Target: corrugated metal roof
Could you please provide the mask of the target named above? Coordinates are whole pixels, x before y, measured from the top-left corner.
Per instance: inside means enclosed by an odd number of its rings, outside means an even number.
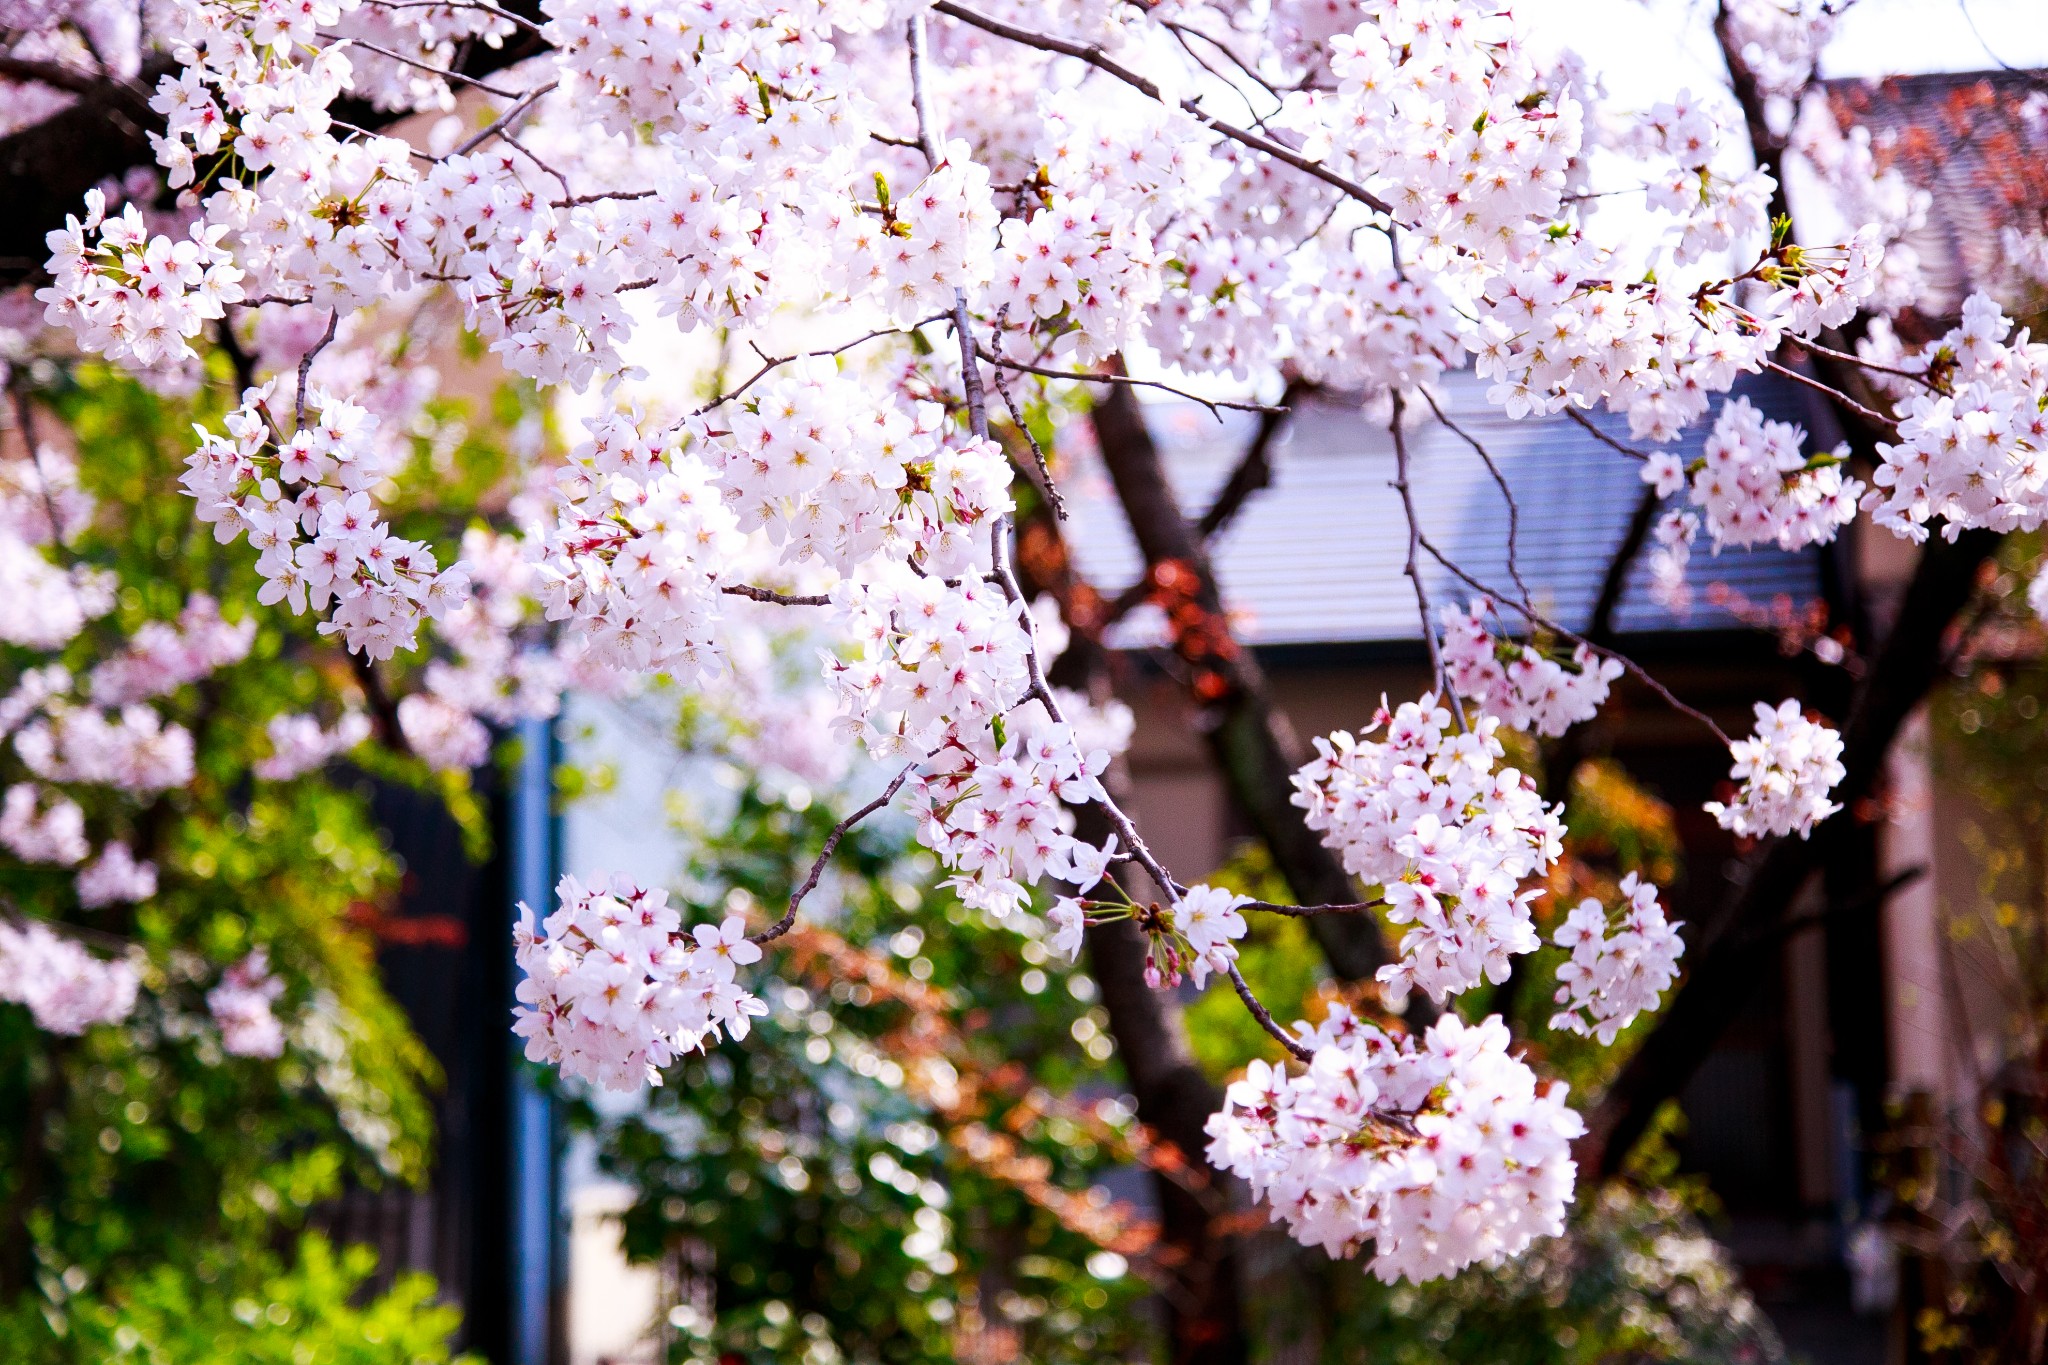
[[[1298,409],[1273,451],[1274,483],[1251,499],[1215,546],[1218,579],[1242,640],[1257,645],[1364,643],[1420,639],[1415,599],[1403,571],[1407,534],[1393,480],[1396,462],[1390,434],[1354,408],[1316,404]],[[1583,628],[1642,491],[1637,462],[1606,448],[1565,417],[1514,422],[1484,400],[1485,383],[1465,370],[1445,376],[1439,397],[1446,413],[1492,453],[1520,508],[1518,561],[1541,611],[1575,629]],[[1429,539],[1475,578],[1507,590],[1508,507],[1478,455],[1425,411],[1408,441],[1418,516]],[[1745,600],[1767,606],[1781,594],[1803,604],[1819,594],[1818,557],[1764,550],[1711,555],[1702,548],[1690,566],[1697,604],[1684,619],[1650,602],[1645,564],[1639,560],[1615,622],[1622,632],[1720,629],[1741,624],[1728,611],[1707,602],[1708,584],[1723,583]],[[1257,422],[1251,415],[1226,411],[1220,424],[1198,405],[1176,400],[1147,405],[1147,415],[1182,505],[1191,517],[1207,506],[1236,463]],[[1102,468],[1084,459],[1064,476],[1072,519],[1068,534],[1084,576],[1106,593],[1120,590],[1138,576],[1141,560]],[[1782,381],[1749,381],[1737,388],[1773,417],[1801,419],[1800,394]],[[1125,648],[1164,639],[1157,612],[1148,607],[1126,619],[1113,642]],[[1433,606],[1473,595],[1433,563],[1425,575]],[[1702,423],[1673,448],[1690,461],[1705,437]],[[1594,420],[1627,444],[1625,422],[1602,414]]]

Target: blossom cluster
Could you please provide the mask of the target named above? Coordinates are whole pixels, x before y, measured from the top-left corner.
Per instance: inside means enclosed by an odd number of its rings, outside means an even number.
[[[226,306],[243,300],[243,272],[222,240],[226,227],[194,225],[186,241],[151,235],[135,203],[109,216],[103,191],[88,190],[85,217],[68,216],[66,228],[49,234],[51,284],[37,293],[47,304],[47,321],[71,328],[82,348],[145,367],[182,355],[207,323],[224,317]]]
[[[2036,529],[2048,516],[2048,345],[2031,342],[2026,329],[2015,331],[1994,300],[1980,292],[1966,300],[1960,325],[1911,356],[1888,354],[1896,367],[1925,373],[1928,383],[1913,386],[1901,401],[1897,441],[1878,444],[1881,462],[1864,503],[1874,522],[1916,542],[1926,539],[1930,520],[1941,518],[1944,535],[1952,540],[1965,527],[2001,531]]]
[[[1053,720],[1037,700],[1012,711],[1000,737],[994,729],[952,731],[918,767],[912,783],[911,807],[919,822],[919,838],[952,874],[947,883],[965,903],[1002,919],[1028,903],[1028,885],[1049,876],[1087,890],[1100,881],[1115,845],[1098,851],[1072,837],[1068,807],[1102,797],[1100,779],[1113,757],[1108,749],[1084,750],[1073,726]]]
[[[1375,1252],[1370,1268],[1382,1281],[1423,1281],[1517,1254],[1536,1238],[1561,1233],[1576,1174],[1569,1143],[1584,1130],[1560,1083],[1542,1085],[1526,1064],[1509,1054],[1510,1033],[1497,1016],[1471,1026],[1449,1013],[1417,1040],[1387,1035],[1335,1005],[1321,1026],[1297,1025],[1301,1041],[1314,1055],[1299,1075],[1257,1060],[1226,1091],[1223,1109],[1208,1121],[1210,1163],[1243,1177],[1295,1239],[1335,1255],[1353,1255],[1371,1240]]]
[[[1554,1002],[1559,1008],[1548,1026],[1595,1038],[1606,1046],[1640,1014],[1654,1010],[1662,994],[1675,979],[1684,945],[1676,931],[1681,926],[1667,920],[1655,886],[1631,871],[1620,883],[1621,905],[1611,914],[1598,898],[1587,898],[1571,910],[1552,938],[1554,944],[1571,955],[1559,968]]]
[[[38,920],[20,924],[0,920],[0,1000],[26,1005],[39,1028],[61,1035],[78,1035],[94,1025],[121,1022],[132,1012],[138,990],[138,975],[129,960],[98,958],[70,938],[60,936]]]
[[[1341,858],[1346,870],[1380,887],[1391,922],[1409,926],[1399,944],[1400,959],[1377,972],[1395,1002],[1418,986],[1438,1001],[1486,981],[1505,981],[1512,957],[1539,947],[1522,882],[1547,870],[1561,854],[1563,827],[1557,810],[1546,806],[1529,777],[1501,764],[1500,717],[1481,714],[1470,727],[1454,733],[1452,713],[1432,693],[1389,712],[1383,704],[1367,735],[1384,730],[1383,739],[1357,738],[1343,731],[1315,739],[1317,757],[1294,774],[1294,803],[1306,812],[1305,821]]]
[[[1705,808],[1723,827],[1745,836],[1785,835],[1796,831],[1805,838],[1816,823],[1840,809],[1828,796],[1845,775],[1842,739],[1837,731],[1807,718],[1796,701],[1788,699],[1774,708],[1763,702],[1755,705],[1756,727],[1751,737],[1731,743],[1734,760],[1731,776],[1741,785],[1730,803],[1710,802]]]
[[[87,678],[87,689],[94,703],[117,706],[160,697],[246,657],[254,641],[256,626],[253,618],[231,623],[222,618],[217,601],[204,594],[193,594],[174,623],[153,621],[136,628],[122,651],[98,664]]]
[[[1859,480],[1842,476],[1847,449],[1810,458],[1801,451],[1806,433],[1795,424],[1768,419],[1744,397],[1725,401],[1689,483],[1689,500],[1701,510],[1706,531],[1716,547],[1769,543],[1788,551],[1830,542],[1854,516],[1864,487]],[[1666,497],[1686,482],[1674,455],[1659,453],[1644,468],[1642,477]]]
[[[274,1012],[274,1004],[284,991],[284,983],[271,973],[266,949],[257,948],[223,974],[220,983],[207,993],[206,1005],[221,1033],[223,1051],[234,1056],[269,1058],[281,1057],[285,1043],[284,1031]]]
[[[347,712],[331,727],[323,727],[316,716],[293,712],[272,717],[265,727],[271,751],[254,764],[255,776],[268,781],[285,781],[321,767],[333,758],[352,750],[371,737],[373,727],[368,717],[359,712]]]
[[[202,522],[211,523],[218,542],[228,544],[246,532],[258,553],[257,570],[267,580],[258,600],[267,605],[286,601],[294,612],[334,610],[319,632],[342,637],[350,649],[378,662],[414,645],[421,620],[439,617],[465,599],[468,575],[462,566],[440,571],[430,546],[392,535],[372,501],[372,490],[388,473],[373,444],[374,421],[362,407],[317,391],[312,392],[291,435],[283,434],[274,409],[280,387],[275,381],[246,391],[241,406],[225,418],[225,435],[203,431],[182,480]]]
[[[134,903],[149,900],[157,891],[157,870],[154,863],[146,860],[138,861],[126,843],[114,840],[103,847],[98,857],[81,870],[75,885],[81,906],[92,908],[118,903]]]
[[[1462,610],[1450,605],[1442,610],[1441,658],[1452,688],[1513,728],[1546,736],[1559,736],[1573,725],[1592,718],[1608,697],[1610,685],[1624,670],[1620,661],[1610,656],[1598,656],[1582,641],[1565,660],[1553,658],[1532,646],[1497,637],[1488,629],[1484,617],[1494,609],[1491,600],[1479,599]]]
[[[736,982],[736,968],[760,960],[761,949],[747,939],[743,920],[736,915],[685,933],[664,891],[643,889],[620,875],[590,887],[567,875],[556,888],[561,905],[536,927],[532,908],[524,906],[514,934],[516,959],[524,975],[518,987],[514,1031],[525,1039],[529,1059],[559,1065],[565,1075],[614,1089],[633,1089],[645,1082],[660,1083],[659,1070],[678,1055],[699,1047],[719,1031],[740,1039],[767,1007]]]

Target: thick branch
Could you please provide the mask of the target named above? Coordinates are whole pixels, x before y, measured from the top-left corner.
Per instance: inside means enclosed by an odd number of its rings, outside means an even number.
[[[1291,777],[1303,750],[1286,717],[1273,705],[1261,667],[1230,635],[1207,551],[1180,509],[1134,395],[1119,386],[1100,396],[1091,414],[1109,475],[1153,581],[1184,592],[1189,609],[1176,633],[1176,649],[1193,668],[1194,701],[1204,708],[1204,737],[1230,795],[1252,824],[1296,898],[1305,904],[1344,904],[1357,901],[1356,888],[1335,855],[1306,827],[1291,800]],[[1391,957],[1370,916],[1324,915],[1309,921],[1336,974],[1351,980],[1369,979]]]
[[[1718,910],[1694,923],[1690,972],[1660,1020],[1588,1117],[1589,1131],[1577,1147],[1582,1170],[1605,1175],[1618,1170],[1659,1106],[1678,1093],[1744,1005],[1756,983],[1753,958],[1754,935],[1769,932],[1784,920],[1795,897],[1837,844],[1852,836],[1859,810],[1880,787],[1886,761],[1903,723],[1936,683],[1942,663],[1944,638],[1972,597],[1980,567],[1995,551],[2001,538],[1985,531],[1968,531],[1952,544],[1937,537],[1923,552],[1895,620],[1855,693],[1843,731],[1845,777],[1835,793],[1845,811],[1819,826],[1810,839],[1779,838],[1759,847],[1745,862],[1740,878]]]
[[[1307,386],[1298,380],[1290,380],[1276,406],[1263,412],[1254,436],[1210,507],[1197,522],[1196,533],[1203,541],[1211,540],[1231,522],[1255,493],[1262,491],[1271,485],[1273,474],[1271,459],[1272,447],[1284,428],[1289,410]]]

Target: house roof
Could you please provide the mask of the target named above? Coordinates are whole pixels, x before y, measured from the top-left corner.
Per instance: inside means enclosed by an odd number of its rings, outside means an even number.
[[[1953,317],[1968,294],[1979,287],[2003,291],[2013,284],[2003,237],[2008,228],[2033,236],[2048,230],[2048,79],[2031,71],[1895,76],[1880,81],[1844,80],[1826,86],[1830,109],[1841,126],[1862,125],[1870,131],[1873,152],[1881,168],[1897,169],[1911,185],[1931,192],[1927,222],[1905,239],[1919,254],[1925,287],[1916,307],[1930,319]]]
[[[1405,575],[1406,531],[1394,478],[1395,456],[1389,432],[1354,408],[1309,403],[1297,409],[1273,450],[1274,483],[1253,496],[1213,547],[1218,577],[1240,639],[1257,646],[1388,642],[1420,639],[1415,598]],[[1575,630],[1587,624],[1609,562],[1643,493],[1637,462],[1602,445],[1566,417],[1513,421],[1485,401],[1485,382],[1461,370],[1445,376],[1438,396],[1447,414],[1490,452],[1519,505],[1518,562],[1541,611]],[[1418,517],[1428,537],[1476,579],[1507,591],[1508,506],[1479,456],[1425,411],[1408,439]],[[1701,544],[1690,566],[1696,605],[1679,617],[1650,601],[1646,557],[1638,559],[1615,619],[1621,633],[1726,629],[1745,624],[1732,606],[1809,602],[1819,595],[1819,558],[1769,549],[1713,555]],[[1191,518],[1209,503],[1238,460],[1257,422],[1252,415],[1227,411],[1220,422],[1196,404],[1175,400],[1147,405],[1147,416],[1176,492]],[[1137,579],[1141,559],[1100,462],[1085,457],[1062,475],[1072,517],[1068,537],[1083,575],[1101,590],[1114,593]],[[1772,417],[1801,420],[1802,396],[1783,381],[1750,380],[1736,387]],[[1164,641],[1163,620],[1148,606],[1121,622],[1111,643],[1133,648]],[[1476,595],[1431,563],[1424,576],[1434,606]],[[1704,423],[1672,448],[1689,462],[1704,440]],[[1603,413],[1592,420],[1626,445],[1626,422]],[[1709,594],[1715,582],[1731,594]]]

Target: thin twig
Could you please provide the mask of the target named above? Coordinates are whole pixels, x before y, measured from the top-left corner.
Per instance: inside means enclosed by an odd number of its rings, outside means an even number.
[[[1163,103],[1164,98],[1158,85],[1108,57],[1099,46],[1076,42],[1012,25],[963,7],[954,0],[939,0],[932,6],[935,11],[992,34],[1028,47],[1074,57]],[[1391,205],[1377,195],[1327,167],[1270,138],[1236,126],[1208,113],[1193,98],[1179,101],[1177,106],[1213,132],[1267,155],[1333,187],[1382,214],[1393,216]]]
[[[1567,416],[1599,441],[1617,452],[1640,462],[1647,462],[1650,458],[1649,454],[1619,441],[1601,428],[1575,406],[1567,404],[1563,410]]]
[[[1056,519],[1063,522],[1068,519],[1066,504],[1054,478],[1046,454],[1030,430],[1009,390],[1001,367],[997,367],[993,373],[994,382],[1015,427],[1024,438],[1034,459],[1042,483],[1041,487],[1055,514]]]
[[[369,51],[436,76],[457,81],[501,98],[512,100],[520,98],[520,92],[506,90],[460,72],[440,68],[403,55],[362,39],[328,33],[318,35],[331,43],[342,43]]]
[[[1931,389],[1937,387],[1927,373],[1911,371],[1878,363],[1857,355],[1827,346],[1814,340],[1803,338],[1789,338],[1787,344],[1809,352],[1845,362],[1866,370],[1906,379]]]
[[[1507,566],[1511,578],[1520,593],[1523,603],[1533,603],[1533,597],[1521,573],[1518,558],[1519,508],[1516,499],[1503,473],[1484,445],[1447,416],[1433,395],[1423,389],[1422,395],[1439,422],[1463,440],[1479,457],[1485,465],[1505,502],[1508,511]]]
[[[1257,403],[1205,398],[1164,382],[1108,372],[1083,372],[1060,370],[1000,357],[984,348],[976,347],[976,353],[981,360],[993,366],[1053,379],[1114,385],[1156,388],[1201,405],[1220,419],[1219,409],[1226,409],[1264,414],[1286,413],[1286,407]]]
[[[24,389],[18,384],[9,387],[17,425],[30,461],[36,471],[39,495],[50,527],[51,541],[68,561],[71,556],[56,505],[51,492],[51,484],[41,457],[40,443],[36,434],[32,406]]]
[[[1290,1055],[1303,1062],[1312,1061],[1314,1053],[1290,1035],[1274,1020],[1271,1014],[1253,992],[1234,961],[1225,967],[1227,976],[1243,1004],[1264,1030],[1281,1043]]]
[[[752,943],[764,944],[785,935],[794,926],[802,902],[817,886],[839,843],[854,826],[889,803],[916,767],[914,762],[904,766],[877,797],[848,815],[834,826],[825,840],[805,879],[791,894],[786,912],[780,919],[759,933],[747,936]]]
[[[544,161],[522,143],[509,131],[501,131],[497,134],[503,142],[524,156],[543,172],[556,180],[561,185],[565,195],[573,197],[573,189],[567,177]],[[650,280],[638,286],[628,285],[620,288],[646,287],[654,282]]]
[[[947,315],[941,314],[924,319],[907,327],[892,327],[875,330],[836,347],[778,357],[768,357],[756,347],[756,354],[762,356],[765,363],[737,387],[711,400],[689,414],[689,418],[700,417],[740,397],[757,382],[775,369],[800,359],[834,357],[869,341],[891,335],[908,334],[928,325],[946,320]]]
[[[1842,391],[1773,360],[1766,359],[1762,363],[1764,368],[1814,390],[1847,408],[1868,421],[1896,431],[1898,422],[1860,403]]]
[[[805,595],[786,594],[752,585],[740,584],[721,585],[721,591],[726,594],[747,598],[754,601],[787,606],[829,606],[832,600],[828,594]]]
[[[953,322],[959,344],[970,430],[977,438],[988,439],[985,399],[965,291],[956,289]],[[912,103],[917,119],[919,143],[929,166],[936,167],[939,160],[925,92],[925,20],[920,10],[907,21]],[[1175,881],[1149,849],[1130,817],[1105,793],[1095,799],[1126,847],[1175,905],[1180,901]],[[1026,611],[1022,592],[1007,552],[1012,528],[1008,515],[996,517],[990,527],[990,549],[994,575],[1011,607],[1022,615]],[[1028,633],[1025,657],[1029,687],[1024,700],[1037,699],[1056,724],[1066,724],[1060,707],[1046,680],[1033,635]]]
[[[1425,543],[1414,503],[1409,475],[1409,453],[1404,430],[1405,398],[1397,389],[1392,395],[1392,415],[1390,427],[1396,454],[1396,478],[1392,483],[1402,502],[1408,529],[1408,541],[1404,571],[1411,581],[1421,620],[1421,629],[1428,652],[1433,678],[1440,692],[1450,692],[1448,676],[1442,660],[1429,598],[1418,560],[1418,552]]]
[[[543,27],[531,20],[492,4],[470,2],[466,0],[362,0],[369,7],[393,10],[427,8],[477,11],[507,20],[537,36],[545,36]]]

